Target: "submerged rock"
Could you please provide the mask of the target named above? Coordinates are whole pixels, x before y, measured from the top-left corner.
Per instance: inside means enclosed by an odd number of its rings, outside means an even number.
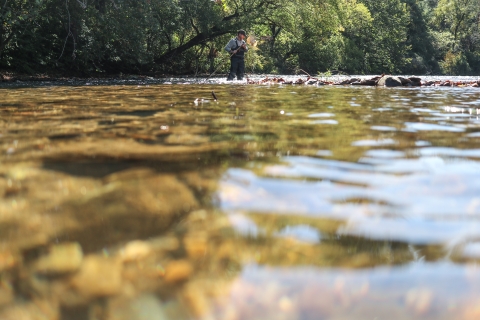
[[[183,133],[184,134],[172,134],[168,136],[165,140],[165,143],[169,145],[198,145],[202,144],[207,143],[210,141],[209,137],[205,136],[191,134],[187,134]]]
[[[109,304],[109,320],[165,320],[170,319],[165,312],[162,302],[154,294],[144,294],[131,300],[120,299],[116,300]]]
[[[9,276],[5,274],[2,274],[2,278],[3,278],[0,283],[0,309],[13,303],[14,301],[14,289],[12,285],[12,279],[8,279]]]
[[[166,266],[164,278],[167,283],[175,283],[180,282],[186,280],[190,277],[193,272],[193,267],[189,261],[185,260],[176,260],[172,261]]]
[[[8,250],[4,250],[0,251],[0,272],[13,268],[18,262],[18,257],[10,251]]]
[[[151,172],[150,177],[134,179],[121,182],[114,182],[108,183],[102,188],[95,190],[91,196],[84,199],[68,202],[63,205],[65,212],[61,218],[66,220],[65,225],[59,238],[63,238],[78,241],[86,253],[101,249],[105,246],[128,240],[141,239],[157,234],[167,229],[175,221],[192,210],[197,209],[198,203],[190,189],[173,175],[168,174],[160,175]],[[125,176],[134,176],[132,172],[126,171]],[[120,174],[116,173],[114,179],[118,179]]]
[[[69,161],[90,160],[93,158],[100,160],[120,160],[118,159],[130,160],[178,161],[188,161],[197,160],[199,154],[205,154],[225,149],[229,145],[225,143],[211,143],[207,137],[187,133],[183,134],[174,134],[173,137],[169,138],[165,145],[159,144],[146,144],[127,139],[103,139],[79,141],[75,144],[60,144],[54,148],[48,150],[38,155],[45,161],[59,162]],[[190,137],[195,141],[189,141]],[[189,145],[183,145],[184,142]]]
[[[433,300],[434,295],[432,291],[428,289],[422,288],[412,288],[406,293],[405,300],[406,307],[412,310],[418,315],[422,315],[427,313],[431,307]]]
[[[51,247],[49,252],[46,256],[42,257],[37,261],[35,265],[35,269],[37,273],[46,274],[60,274],[73,272],[79,269],[83,259],[83,254],[81,246],[77,243],[67,243],[63,244],[55,245]]]
[[[137,241],[133,241],[129,242],[121,252],[121,258],[123,262],[136,261],[144,259],[152,253],[152,248],[150,244],[148,242],[136,240]]]
[[[5,320],[56,320],[60,319],[59,309],[57,303],[52,301],[44,300],[35,300],[29,303],[19,303],[0,311],[0,319]]]
[[[122,270],[122,264],[119,259],[107,258],[95,256],[88,256],[84,261],[79,272],[71,281],[72,286],[82,295],[89,298],[115,295],[119,293],[122,287],[122,278],[121,274]]]

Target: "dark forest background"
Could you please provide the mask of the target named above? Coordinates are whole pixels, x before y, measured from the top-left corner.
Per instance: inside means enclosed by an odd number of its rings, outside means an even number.
[[[241,27],[257,41],[254,49],[249,52],[246,62],[247,72],[289,74],[295,73],[302,69],[312,74],[324,73],[338,70],[351,74],[376,74],[381,73],[471,75],[480,75],[480,0],[228,0],[0,0],[0,70],[27,74],[46,73],[86,76],[107,74],[199,74],[210,72],[220,66],[220,72],[228,69],[228,54],[222,49]]]

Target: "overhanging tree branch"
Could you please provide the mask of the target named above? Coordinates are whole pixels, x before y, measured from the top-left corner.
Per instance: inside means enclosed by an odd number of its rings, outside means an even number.
[[[203,33],[198,34],[187,42],[186,43],[168,51],[159,57],[155,59],[155,63],[164,63],[170,60],[177,55],[182,53],[191,48],[198,45],[203,44],[225,34],[229,33],[229,30],[223,30],[221,31],[213,32],[209,34]]]
[[[193,38],[175,48],[171,49],[154,59],[155,63],[159,64],[166,63],[176,56],[197,45],[204,44],[209,41],[213,40],[218,37],[227,34],[231,32],[231,26],[222,28],[217,25],[212,26],[207,32],[200,32],[195,26],[192,19],[192,26],[197,33]],[[233,14],[226,16],[221,19],[220,23],[228,22],[245,17],[253,13],[257,13],[263,8],[269,8],[277,5],[275,0],[265,0],[257,2],[257,5],[250,7],[251,8],[240,13],[237,9]]]

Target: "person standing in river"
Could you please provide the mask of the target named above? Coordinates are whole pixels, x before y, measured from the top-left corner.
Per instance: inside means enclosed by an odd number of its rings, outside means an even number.
[[[230,55],[231,63],[230,72],[227,78],[227,81],[230,81],[237,77],[237,80],[242,80],[245,72],[245,64],[244,57],[245,59],[245,54],[248,50],[246,43],[244,39],[246,38],[246,34],[244,30],[239,30],[236,37],[230,40],[225,48],[225,49]]]

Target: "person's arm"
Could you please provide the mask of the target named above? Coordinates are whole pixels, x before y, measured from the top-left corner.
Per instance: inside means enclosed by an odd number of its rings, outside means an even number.
[[[242,47],[245,52],[247,52],[249,50],[247,45],[245,41],[243,43],[243,47]]]
[[[231,54],[234,52],[232,52],[233,48],[237,45],[235,45],[235,41],[234,40],[230,40],[225,48],[226,51]]]

